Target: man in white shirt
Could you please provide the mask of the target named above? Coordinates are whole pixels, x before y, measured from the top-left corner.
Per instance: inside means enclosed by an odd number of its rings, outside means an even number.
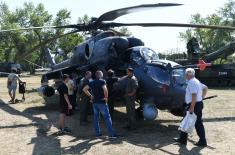
[[[197,119],[195,124],[195,128],[198,136],[199,136],[199,140],[195,145],[199,146],[203,146],[203,147],[207,146],[207,142],[205,136],[205,131],[202,120],[202,115],[203,103],[202,101],[205,96],[206,96],[207,92],[208,89],[206,85],[202,84],[199,80],[195,78],[195,70],[191,68],[187,68],[186,71],[186,79],[188,80],[188,84],[186,89],[185,100],[186,105],[185,110],[191,112],[189,113],[193,113],[193,112],[197,115]],[[184,132],[181,131],[180,136],[180,138],[175,138],[174,140],[182,144],[187,144],[187,140],[188,134]]]
[[[9,102],[15,103],[15,95],[17,87],[17,81],[18,81],[22,82],[21,81],[16,73],[17,71],[17,69],[16,68],[12,68],[12,73],[8,75],[7,86],[9,95],[11,98],[11,100]]]

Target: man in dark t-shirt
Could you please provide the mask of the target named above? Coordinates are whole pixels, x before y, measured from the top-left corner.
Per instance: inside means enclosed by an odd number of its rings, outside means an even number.
[[[109,110],[112,120],[113,120],[114,106],[115,97],[114,84],[118,82],[118,78],[116,77],[114,77],[114,71],[110,69],[109,69],[107,74],[108,78],[106,79],[108,92],[109,92],[109,100],[108,104]]]
[[[106,126],[108,129],[110,139],[111,138],[117,138],[112,126],[112,121],[109,112],[107,104],[108,100],[108,91],[107,89],[105,80],[101,79],[103,78],[103,74],[101,71],[97,71],[96,74],[96,79],[84,87],[83,90],[86,95],[90,97],[93,103],[94,121],[94,126],[97,138],[101,136],[101,133],[99,123],[99,117],[100,113],[101,113],[105,121]],[[91,92],[89,92],[89,89],[91,89]]]
[[[70,103],[68,96],[68,89],[66,85],[66,84],[69,80],[69,75],[65,74],[63,76],[63,83],[59,86],[57,90],[58,90],[60,97],[60,134],[69,133],[70,133],[70,130],[69,129],[65,127],[65,115],[69,113],[69,109],[70,110],[72,109],[72,105]]]
[[[80,125],[87,125],[88,121],[88,113],[89,105],[91,104],[90,101],[90,97],[85,94],[82,90],[87,84],[88,86],[90,79],[91,81],[92,73],[90,71],[86,71],[84,78],[82,79],[81,80],[79,84],[80,101]]]

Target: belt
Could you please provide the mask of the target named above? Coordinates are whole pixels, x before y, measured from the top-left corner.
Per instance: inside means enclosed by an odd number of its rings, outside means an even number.
[[[202,101],[198,101],[195,103],[202,103]],[[191,104],[191,102],[185,104],[187,104],[187,105]]]

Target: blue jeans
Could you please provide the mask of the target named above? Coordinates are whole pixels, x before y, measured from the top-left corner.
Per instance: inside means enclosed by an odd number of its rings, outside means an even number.
[[[100,114],[101,113],[105,121],[106,126],[108,130],[109,136],[111,136],[115,135],[115,133],[112,127],[112,121],[109,113],[108,106],[107,104],[99,103],[93,103],[94,120],[94,126],[96,134],[96,136],[102,135],[101,134],[99,122]]]

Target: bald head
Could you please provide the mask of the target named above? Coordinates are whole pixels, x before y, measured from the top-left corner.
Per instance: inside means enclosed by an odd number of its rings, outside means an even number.
[[[96,78],[99,79],[103,78],[103,74],[102,71],[98,70],[97,72],[96,70]]]

